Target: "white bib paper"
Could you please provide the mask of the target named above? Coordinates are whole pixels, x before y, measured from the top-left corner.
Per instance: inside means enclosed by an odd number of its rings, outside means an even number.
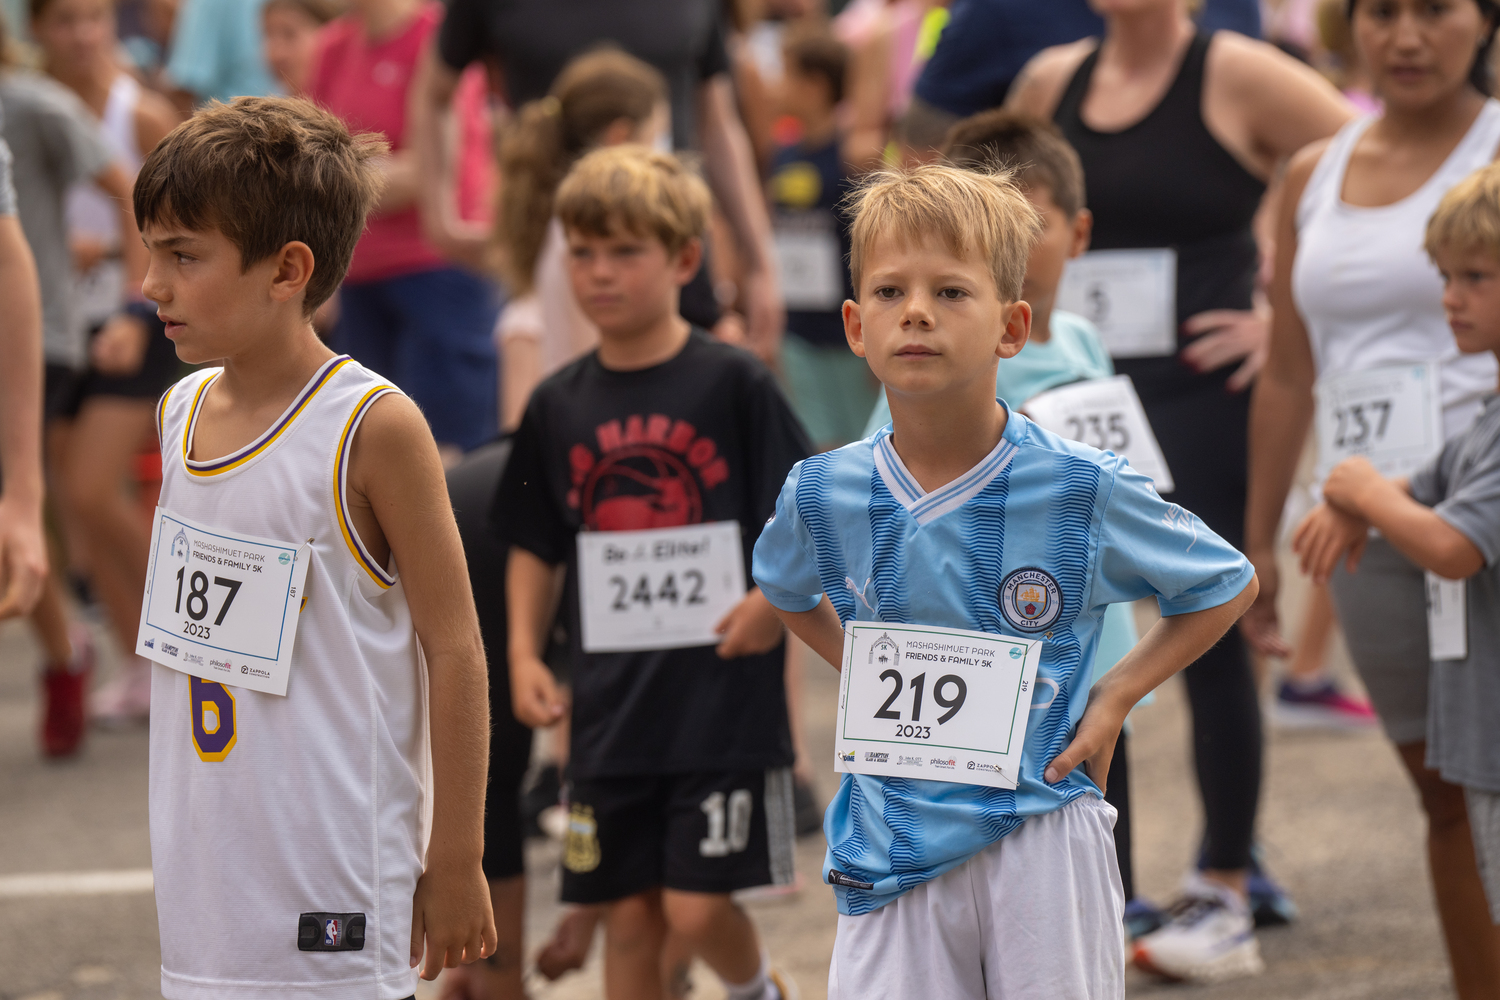
[[[1043,392],[1025,402],[1024,411],[1044,429],[1102,450],[1112,451],[1125,458],[1135,470],[1152,479],[1158,494],[1172,492],[1174,485],[1169,469],[1129,376],[1119,376],[1081,381]]]
[[[1068,262],[1056,294],[1055,307],[1085,317],[1096,326],[1111,356],[1119,358],[1158,357],[1176,353],[1176,306],[1177,254],[1173,248],[1092,251]]]
[[[1437,363],[1427,362],[1387,366],[1320,379],[1315,387],[1318,446],[1318,479],[1323,479],[1336,464],[1354,455],[1364,455],[1384,477],[1402,476],[1416,470],[1443,447],[1443,427]]]
[[[1434,661],[1467,659],[1466,581],[1446,579],[1428,571],[1426,577],[1430,659]]]
[[[929,779],[1004,788],[1016,788],[1036,671],[1042,649],[1041,639],[1020,639],[958,629],[872,622],[851,622],[846,625],[840,697],[835,738],[836,771]]]
[[[774,232],[774,244],[780,268],[783,295],[787,309],[807,311],[838,311],[841,307],[845,297],[844,266],[842,252],[837,234],[827,229],[778,227]]]
[[[279,696],[286,695],[295,635],[312,547],[231,532],[195,522],[158,507],[152,534],[147,583],[135,652],[150,660],[203,679]]]
[[[725,521],[671,528],[608,532],[582,532],[577,536],[583,649],[587,652],[613,652],[678,648],[717,644],[721,640],[713,628],[746,594],[741,533],[737,522]]]

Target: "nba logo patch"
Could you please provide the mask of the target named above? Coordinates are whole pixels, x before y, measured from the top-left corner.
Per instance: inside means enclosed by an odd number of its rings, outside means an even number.
[[[999,589],[999,603],[1003,616],[1013,626],[1024,631],[1040,631],[1052,625],[1062,613],[1062,595],[1055,578],[1044,570],[1033,568],[1024,568],[1013,572],[1005,577]]]
[[[340,942],[340,921],[336,918],[327,918],[324,923],[324,939],[323,943],[325,946],[334,947],[338,946]]]

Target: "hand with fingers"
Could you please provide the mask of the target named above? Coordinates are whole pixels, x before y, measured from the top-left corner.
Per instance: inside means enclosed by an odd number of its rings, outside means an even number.
[[[48,562],[40,506],[24,504],[18,499],[0,495],[0,620],[29,614],[39,600],[48,574]]]
[[[1294,652],[1281,633],[1276,603],[1279,586],[1279,570],[1274,551],[1267,550],[1247,552],[1261,584],[1255,601],[1237,623],[1242,635],[1251,648],[1261,655],[1287,658]]]
[[[1183,325],[1184,332],[1195,340],[1180,352],[1181,359],[1199,373],[1212,372],[1239,361],[1239,367],[1228,379],[1227,388],[1234,393],[1247,389],[1266,362],[1269,351],[1270,309],[1263,297],[1257,296],[1255,308],[1248,310],[1209,310],[1190,317]]]
[[[1302,571],[1320,585],[1328,582],[1341,557],[1346,557],[1346,569],[1352,573],[1357,569],[1367,543],[1369,527],[1368,523],[1356,515],[1348,513],[1325,502],[1309,513],[1298,526],[1293,538],[1293,551],[1298,554]]]
[[[723,638],[716,648],[717,655],[724,660],[765,653],[774,649],[782,640],[783,626],[774,609],[758,588],[753,588],[714,628]]]
[[[1106,790],[1108,776],[1119,734],[1131,706],[1122,704],[1097,686],[1090,691],[1086,708],[1071,742],[1045,769],[1044,778],[1051,785],[1063,780],[1078,766],[1083,765],[1086,773],[1103,794]]]
[[[90,359],[93,366],[100,373],[116,377],[130,377],[140,372],[148,347],[150,332],[143,320],[131,315],[121,314],[110,318],[90,343]]]
[[[524,658],[512,656],[510,667],[513,712],[519,721],[530,728],[545,728],[557,723],[568,710],[567,702],[552,672],[543,661],[534,657]]]
[[[488,886],[478,861],[458,863],[429,859],[429,865],[418,881],[413,906],[410,963],[412,969],[422,965],[421,979],[435,980],[443,968],[452,968],[487,957],[495,951],[498,941]]]

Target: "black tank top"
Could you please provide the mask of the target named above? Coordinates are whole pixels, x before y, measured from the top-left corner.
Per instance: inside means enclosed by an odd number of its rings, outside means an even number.
[[[1079,65],[1056,110],[1053,119],[1080,155],[1086,180],[1087,203],[1095,218],[1091,249],[1174,248],[1178,251],[1177,323],[1207,309],[1250,309],[1259,257],[1251,226],[1266,185],[1247,171],[1209,131],[1202,119],[1202,95],[1205,61],[1212,36],[1199,33],[1191,40],[1177,75],[1161,102],[1138,122],[1118,132],[1099,132],[1084,124],[1080,113],[1098,58],[1098,48]],[[1165,392],[1180,392],[1191,383],[1222,383],[1238,366],[1232,365],[1206,376],[1197,376],[1173,357],[1117,360],[1117,369],[1132,376],[1144,401]],[[1187,342],[1179,330],[1179,346]]]

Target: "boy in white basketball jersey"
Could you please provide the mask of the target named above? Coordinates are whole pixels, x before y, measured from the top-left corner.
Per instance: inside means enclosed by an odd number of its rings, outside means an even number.
[[[470,590],[436,447],[419,410],[392,385],[319,342],[310,319],[341,281],[378,190],[382,143],[301,100],[243,98],[207,107],[168,136],[144,162],[133,197],[151,259],[144,285],[183,361],[205,365],[170,389],[159,406],[164,481],[138,650],[153,659],[150,797],[152,848],[162,952],[162,992],[166,998],[365,997],[393,1000],[413,995],[424,948],[423,978],[491,953],[496,935],[480,862],[488,728],[484,658]],[[285,644],[292,646],[283,695],[269,678],[286,669]],[[267,597],[271,577],[294,581]]]

